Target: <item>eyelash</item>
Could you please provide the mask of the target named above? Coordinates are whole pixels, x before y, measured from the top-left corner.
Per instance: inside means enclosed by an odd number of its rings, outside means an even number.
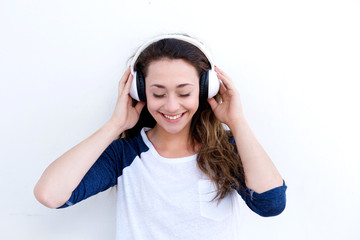
[[[161,98],[165,96],[165,94],[161,95],[154,94],[152,95],[156,98]],[[190,96],[190,93],[187,94],[179,95],[181,97],[186,97]]]

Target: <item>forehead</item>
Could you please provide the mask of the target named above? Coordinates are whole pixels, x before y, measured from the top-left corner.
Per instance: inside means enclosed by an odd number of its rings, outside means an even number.
[[[146,85],[159,84],[165,86],[170,86],[188,83],[194,85],[198,85],[199,77],[196,68],[186,61],[182,59],[161,59],[152,62],[149,64],[147,74],[145,81],[146,81]]]

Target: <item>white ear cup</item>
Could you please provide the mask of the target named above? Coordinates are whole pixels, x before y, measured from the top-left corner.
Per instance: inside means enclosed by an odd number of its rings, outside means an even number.
[[[209,74],[208,91],[208,98],[212,98],[213,97],[218,93],[220,86],[220,82],[217,76],[217,74],[212,68],[210,71],[209,69]]]
[[[137,76],[136,72],[132,72],[133,76],[133,78],[130,89],[130,96],[137,101],[140,101],[137,88]]]

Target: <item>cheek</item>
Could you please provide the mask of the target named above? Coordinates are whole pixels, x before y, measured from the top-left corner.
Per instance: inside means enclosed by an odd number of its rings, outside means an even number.
[[[190,99],[185,99],[187,100],[183,101],[183,105],[187,107],[187,108],[191,110],[196,111],[199,105],[199,101],[198,98],[188,98]]]
[[[193,94],[193,96],[191,98],[187,99],[187,100],[192,107],[196,107],[196,109],[199,105],[199,89],[198,89],[194,92],[197,94]]]
[[[154,99],[150,97],[150,98],[147,99],[147,105],[149,112],[153,112],[159,110],[159,108],[160,108],[162,104],[161,101],[157,100],[154,100]]]

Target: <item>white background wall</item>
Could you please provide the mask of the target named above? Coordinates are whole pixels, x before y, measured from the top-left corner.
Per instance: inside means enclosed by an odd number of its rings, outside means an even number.
[[[162,33],[175,32],[187,32],[203,40],[210,49],[217,64],[233,78],[241,94],[244,111],[252,129],[279,169],[288,185],[286,210],[275,218],[261,218],[242,205],[243,219],[239,226],[245,239],[360,239],[359,227],[360,201],[359,153],[360,119],[359,109],[360,51],[360,2],[355,0],[249,1],[189,1],[149,0],[113,1],[74,0],[50,1],[0,0],[0,107],[1,111],[0,206],[0,239],[115,239],[115,189],[111,189],[65,210],[51,210],[40,205],[33,196],[33,187],[45,168],[61,154],[94,132],[111,117],[116,100],[117,84],[126,66],[126,61],[140,44],[149,38]]]

